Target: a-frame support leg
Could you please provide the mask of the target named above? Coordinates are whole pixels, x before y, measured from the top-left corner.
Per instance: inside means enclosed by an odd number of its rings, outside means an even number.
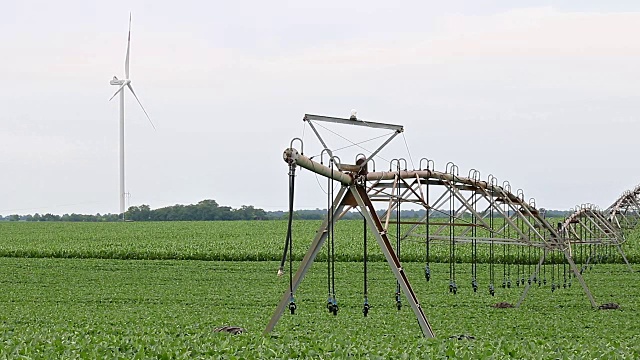
[[[365,218],[405,295],[415,314],[422,331],[425,337],[434,337],[433,331],[421,307],[413,290],[386,234],[372,204],[363,188],[352,186],[342,188],[334,202],[334,221],[349,200],[355,200]],[[312,264],[327,237],[328,219],[325,219],[293,278],[292,289],[294,293]],[[290,299],[290,292],[288,288],[283,294],[279,303],[270,321],[264,331],[265,335],[272,331],[287,307]],[[350,189],[349,195],[345,192]]]
[[[328,219],[326,216],[323,222],[296,272],[291,285],[292,292],[295,293],[299,285],[310,268],[317,255],[321,249],[327,237]],[[290,292],[288,287],[284,292],[278,305],[270,321],[265,329],[263,334],[265,335],[271,332],[279,320],[286,308],[290,300]],[[333,203],[334,212],[331,220],[335,224],[337,217],[341,212],[345,205],[344,200],[347,193],[348,187],[342,186]]]
[[[620,244],[618,242],[616,245],[618,251],[627,265],[630,271],[633,272],[635,271],[629,262]]]
[[[569,253],[566,249],[563,252],[567,261],[569,264],[575,276],[579,281],[593,308],[595,308],[598,306],[584,279],[583,277]]]
[[[351,186],[350,190],[368,224],[396,278],[408,301],[408,302],[415,314],[424,336],[431,338],[435,336],[431,327],[424,313],[403,269],[399,260],[376,213],[372,203],[369,198],[364,188],[359,186]]]

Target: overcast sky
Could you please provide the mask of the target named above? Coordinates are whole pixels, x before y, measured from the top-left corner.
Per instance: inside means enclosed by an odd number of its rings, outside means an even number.
[[[305,113],[347,117],[354,107],[361,119],[405,125],[405,131],[376,162],[379,169],[390,166],[383,161],[402,156],[417,164],[420,157],[432,158],[440,171],[452,160],[465,176],[471,168],[509,182],[537,200],[538,207],[563,210],[588,201],[605,207],[640,181],[639,143],[640,125],[640,2],[605,1],[336,1],[115,1],[13,1],[4,3],[0,15],[0,145],[0,213],[116,213],[118,209],[118,100],[107,101],[117,88],[108,83],[113,76],[123,77],[128,18],[132,11],[131,82],[158,130],[154,131],[129,93],[126,100],[126,180],[131,205],[148,204],[153,208],[211,198],[226,206],[254,205],[270,211],[287,208],[287,168],[281,156],[292,137],[303,137],[308,156],[319,146],[301,120]],[[303,170],[297,178],[296,208],[324,208],[326,182]],[[381,135],[330,129],[358,141]],[[337,154],[347,163],[360,150]],[[327,134],[333,148],[342,145]]]

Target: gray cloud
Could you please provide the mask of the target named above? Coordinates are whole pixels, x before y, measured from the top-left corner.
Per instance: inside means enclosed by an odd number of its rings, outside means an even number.
[[[132,98],[127,98],[127,182],[132,204],[149,204],[153,207],[212,198],[225,205],[251,204],[269,209],[286,208],[287,171],[280,154],[292,137],[302,136],[302,116],[305,112],[345,116],[355,107],[362,118],[404,124],[411,158],[430,157],[439,168],[454,160],[465,173],[470,167],[509,180],[544,208],[567,208],[585,201],[605,205],[640,180],[640,170],[633,161],[635,135],[640,128],[637,91],[639,43],[634,39],[640,25],[640,13],[613,9],[514,8],[497,2],[488,9],[473,8],[472,3],[409,2],[391,7],[389,2],[347,4],[335,1],[310,6],[302,3],[185,3],[178,7],[170,2],[97,4],[67,2],[52,6],[45,2],[13,3],[2,16],[0,44],[5,51],[0,74],[9,86],[0,87],[0,160],[3,170],[0,212],[117,212],[118,104],[106,101],[116,89],[108,84],[110,77],[123,74],[127,13],[133,11],[131,74],[136,90],[159,130],[153,131]],[[297,207],[322,207],[326,201],[313,175],[303,171],[299,176]],[[397,139],[383,157],[408,157],[403,139]],[[304,139],[310,152],[315,148],[307,128]],[[342,130],[361,140],[370,136]],[[340,156],[353,157],[357,149]]]

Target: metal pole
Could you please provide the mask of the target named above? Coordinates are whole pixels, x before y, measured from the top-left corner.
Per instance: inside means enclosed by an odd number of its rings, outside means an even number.
[[[120,202],[120,213],[124,222],[125,216],[125,158],[124,153],[125,149],[124,136],[125,129],[124,128],[124,110],[125,102],[124,93],[125,93],[124,89],[120,93],[120,114],[119,133],[120,137],[119,141],[120,149],[119,153],[120,159],[119,168],[120,166],[120,194],[119,198]]]

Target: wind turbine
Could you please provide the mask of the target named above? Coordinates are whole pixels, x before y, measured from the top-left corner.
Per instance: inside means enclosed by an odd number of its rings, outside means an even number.
[[[115,75],[109,84],[120,86],[114,94],[109,100],[110,102],[116,95],[120,94],[120,113],[119,140],[120,144],[119,151],[119,157],[120,161],[119,165],[120,171],[120,192],[119,196],[120,206],[120,214],[122,214],[123,221],[124,219],[126,194],[125,187],[125,172],[124,131],[124,124],[125,86],[129,89],[139,104],[154,130],[155,130],[155,127],[146,111],[137,96],[131,84],[129,69],[130,46],[131,30],[131,14],[130,12],[127,46],[125,61],[125,79],[118,79]]]

